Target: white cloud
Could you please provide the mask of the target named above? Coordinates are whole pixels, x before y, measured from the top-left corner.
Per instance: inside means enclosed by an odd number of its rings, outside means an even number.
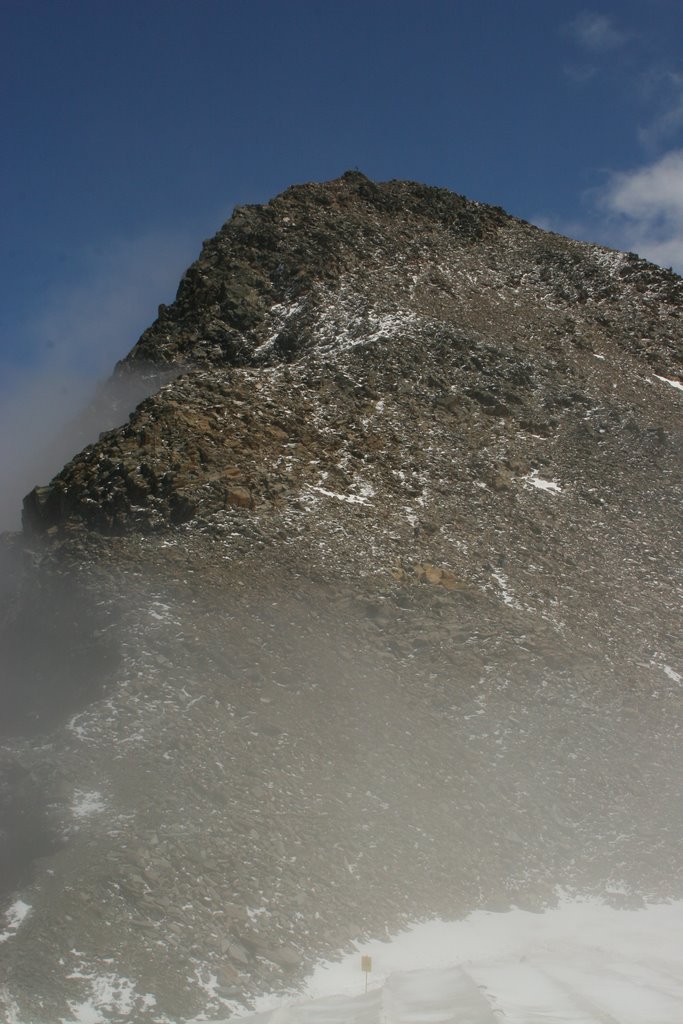
[[[611,17],[593,12],[584,12],[575,19],[568,27],[570,32],[581,47],[591,52],[597,53],[615,49],[624,44],[627,39],[627,35],[618,29]]]
[[[94,394],[97,383],[110,374],[116,361],[128,352],[144,328],[154,320],[158,303],[171,301],[183,271],[196,255],[196,241],[179,235],[149,234],[138,238],[114,240],[98,253],[82,253],[84,270],[81,279],[70,287],[35,298],[39,308],[20,331],[15,343],[35,352],[29,365],[0,365],[2,388],[0,404],[0,530],[18,528],[22,497],[36,484],[47,482],[83,444],[82,432],[74,427],[75,419]],[[94,439],[99,431],[112,424],[93,425]]]
[[[628,248],[661,265],[673,267],[683,274],[683,148],[666,153],[656,161],[631,171],[614,173],[599,195],[599,208],[607,215],[608,225],[621,247]]]
[[[640,219],[655,220],[661,219],[683,225],[683,150],[673,150],[653,163],[629,172],[621,172],[613,175],[605,196],[605,202],[611,211]]]
[[[683,148],[668,152],[656,160],[631,170],[612,173],[603,188],[591,190],[583,197],[591,215],[580,221],[562,219],[539,212],[530,219],[540,227],[579,239],[633,252],[663,267],[670,267],[683,276]]]

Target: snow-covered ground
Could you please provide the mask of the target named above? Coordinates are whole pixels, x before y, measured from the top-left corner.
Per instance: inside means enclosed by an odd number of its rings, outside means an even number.
[[[622,911],[595,901],[564,899],[556,907],[540,914],[517,910],[506,913],[476,912],[459,922],[434,921],[415,926],[389,940],[359,944],[357,952],[336,963],[321,963],[310,979],[303,998],[284,1000],[264,997],[258,1005],[259,1013],[242,1019],[253,1024],[403,1024],[501,1024],[680,1024],[683,1019],[683,901]],[[360,954],[373,957],[367,996]]]

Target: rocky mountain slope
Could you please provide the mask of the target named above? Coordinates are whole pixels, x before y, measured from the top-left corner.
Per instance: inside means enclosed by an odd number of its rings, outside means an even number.
[[[680,550],[683,282],[675,275],[628,255],[554,235],[447,191],[404,182],[375,183],[354,171],[333,182],[293,187],[265,206],[238,208],[185,274],[176,297],[117,367],[111,387],[138,374],[159,386],[121,426],[104,434],[25,500],[23,533],[3,538],[2,623],[4,662],[0,803],[7,823],[0,852],[9,914],[0,949],[6,1015],[18,1021],[164,1021],[245,1011],[255,993],[294,986],[317,957],[420,916],[552,903],[557,885],[631,902],[682,895]]]

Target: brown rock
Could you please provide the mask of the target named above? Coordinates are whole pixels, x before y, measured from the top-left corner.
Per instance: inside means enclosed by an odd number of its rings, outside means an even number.
[[[246,487],[236,486],[228,489],[225,493],[225,504],[232,507],[249,508],[253,508],[253,498],[251,493]]]

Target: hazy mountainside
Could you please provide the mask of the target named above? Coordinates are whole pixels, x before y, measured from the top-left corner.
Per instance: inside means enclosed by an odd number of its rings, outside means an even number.
[[[7,822],[2,855],[8,886],[32,911],[4,932],[5,1001],[19,1021],[71,1020],[88,999],[103,1020],[160,1021],[201,1011],[223,1017],[259,991],[293,983],[317,956],[421,914],[457,915],[479,906],[543,905],[558,884],[632,899],[681,895],[680,524],[683,282],[676,276],[628,255],[554,235],[443,190],[402,182],[376,184],[354,171],[333,182],[291,188],[266,206],[238,208],[184,276],[177,295],[117,368],[114,379],[171,380],[25,500],[23,535],[5,537],[3,731],[0,801]],[[29,850],[38,856],[31,879],[22,868]]]

